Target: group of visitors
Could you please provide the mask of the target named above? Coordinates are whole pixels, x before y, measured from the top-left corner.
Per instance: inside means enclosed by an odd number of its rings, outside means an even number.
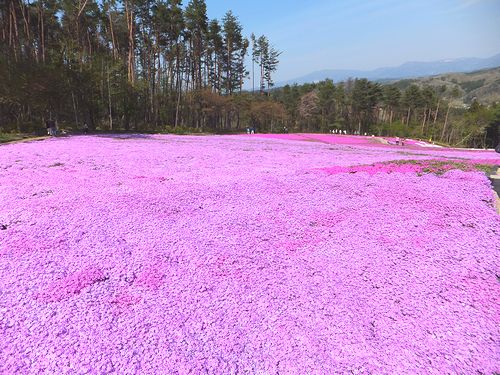
[[[396,137],[395,141],[396,145],[399,145],[404,146],[406,141],[406,140],[407,139],[403,138]]]
[[[57,131],[58,129],[56,121],[51,118],[47,120],[46,119],[45,125],[46,123],[47,134],[50,136],[55,136],[57,135]]]
[[[45,121],[45,122],[47,133],[50,136],[57,136],[59,132],[57,122],[53,119],[51,118]],[[89,132],[89,127],[87,122],[84,122],[83,125],[82,130],[84,134],[88,134]],[[62,134],[66,134],[64,130],[60,133]]]
[[[347,130],[339,129],[331,129],[330,132],[332,134],[341,134],[346,135],[350,134]],[[354,131],[353,133],[352,131],[352,135],[361,135],[360,131]],[[364,136],[367,136],[367,134],[365,131]]]
[[[255,134],[256,130],[255,127],[247,127],[246,129],[246,133],[249,134]]]
[[[330,130],[330,133],[333,134],[345,134],[346,136],[347,132],[346,130],[338,129],[334,129]]]

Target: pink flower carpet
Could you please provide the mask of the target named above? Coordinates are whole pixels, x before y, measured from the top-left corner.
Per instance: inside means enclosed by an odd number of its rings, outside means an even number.
[[[500,284],[499,249],[500,217],[494,209],[494,197],[489,180],[476,166],[500,164],[496,152],[385,145],[370,138],[326,135],[300,135],[185,136],[139,135],[66,137],[0,146],[0,374],[492,374],[500,372]]]

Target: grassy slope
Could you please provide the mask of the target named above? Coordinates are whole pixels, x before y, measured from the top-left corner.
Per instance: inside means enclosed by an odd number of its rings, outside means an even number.
[[[449,94],[455,87],[459,90],[461,96],[457,99],[455,104],[468,104],[476,97],[481,103],[490,104],[500,101],[500,67],[487,69],[466,73],[451,73],[428,77],[390,81],[385,83],[395,83],[400,89],[404,89],[411,84],[416,84],[420,86],[427,85],[437,87],[445,85]]]
[[[4,133],[0,133],[0,144],[4,143],[15,142],[24,140],[37,139],[42,139],[45,137],[41,137],[35,136],[31,134],[18,134]]]

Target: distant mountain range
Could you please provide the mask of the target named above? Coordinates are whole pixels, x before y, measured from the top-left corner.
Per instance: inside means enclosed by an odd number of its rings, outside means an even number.
[[[396,67],[385,67],[367,71],[361,70],[356,70],[336,69],[317,71],[304,76],[283,82],[278,82],[275,87],[281,87],[287,84],[298,84],[311,83],[327,79],[331,79],[335,82],[345,81],[349,78],[366,78],[370,80],[376,80],[399,79],[421,77],[449,73],[470,72],[482,69],[494,68],[500,66],[500,54],[487,58],[470,58],[450,59],[428,62],[408,62]]]

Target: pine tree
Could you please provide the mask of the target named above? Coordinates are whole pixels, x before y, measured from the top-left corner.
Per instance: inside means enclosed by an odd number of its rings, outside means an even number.
[[[242,27],[237,18],[231,11],[228,11],[223,18],[223,25],[222,29],[223,39],[223,52],[222,57],[224,74],[223,81],[224,92],[229,96],[241,86],[242,80],[246,74],[243,63],[248,45],[248,41],[242,37]]]
[[[207,55],[208,59],[207,63],[209,72],[209,85],[212,91],[219,93],[221,92],[222,67],[223,55],[223,41],[221,33],[221,28],[217,19],[215,19],[210,21],[208,29],[207,42]]]
[[[190,0],[184,11],[180,0],[7,0],[0,3],[0,117],[2,128],[23,131],[39,127],[44,117],[55,116],[62,125],[76,130],[84,120],[93,129],[111,130],[156,129],[160,126],[221,127],[240,126],[250,119],[250,109],[254,100],[263,100],[244,94],[242,85],[248,74],[245,61],[250,42],[243,35],[242,25],[232,13],[228,12],[220,24],[217,20],[207,21],[205,0]],[[268,50],[266,65],[260,62],[268,87],[272,86],[273,59]],[[262,108],[273,108],[272,98],[266,98]],[[276,118],[269,125],[274,127]]]
[[[189,45],[189,63],[192,86],[193,89],[201,89],[203,85],[203,78],[202,74],[203,70],[203,62],[206,49],[205,41],[207,40],[206,36],[208,31],[208,21],[206,11],[206,5],[204,0],[191,0],[185,10],[186,35],[186,39]]]
[[[266,88],[266,83],[268,91],[274,84],[272,77],[273,74],[277,69],[279,62],[278,57],[282,54],[280,52],[270,45],[269,40],[263,35],[256,39],[252,33],[252,61],[260,66],[260,92],[263,93]]]

